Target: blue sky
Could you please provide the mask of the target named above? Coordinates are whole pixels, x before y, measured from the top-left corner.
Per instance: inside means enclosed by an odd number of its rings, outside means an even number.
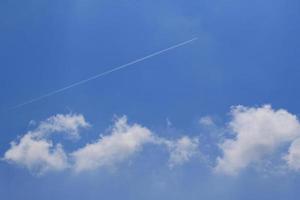
[[[39,0],[0,0],[0,83],[1,87],[0,110],[0,198],[9,200],[26,199],[190,199],[298,199],[300,179],[300,123],[298,119],[300,112],[299,99],[300,55],[300,2],[295,0],[240,1],[236,0],[141,1],[51,0],[47,1]],[[9,108],[63,87],[195,37],[198,40],[130,67],[25,106],[14,109]]]

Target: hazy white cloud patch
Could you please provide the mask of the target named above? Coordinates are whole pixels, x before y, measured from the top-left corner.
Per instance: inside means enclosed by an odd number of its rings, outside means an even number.
[[[207,126],[211,126],[215,125],[215,123],[212,117],[208,116],[203,116],[205,117],[201,117],[199,120],[200,125]]]
[[[288,167],[292,170],[296,171],[300,171],[300,139],[295,139],[297,140],[293,141],[286,156],[284,156],[285,161],[286,160]]]
[[[232,119],[229,124],[229,129],[233,132],[233,137],[229,139],[225,139],[220,145],[223,155],[217,158],[217,164],[215,168],[216,172],[232,175],[238,174],[241,170],[246,168],[250,165],[260,161],[267,156],[275,152],[277,148],[284,144],[288,144],[295,140],[300,135],[300,124],[296,116],[283,109],[276,110],[272,109],[270,105],[266,105],[261,107],[249,107],[239,106],[233,107],[231,111]],[[289,155],[286,158],[290,166],[295,166],[295,158],[297,158],[299,154],[298,147],[300,142],[296,142],[291,146]]]
[[[61,114],[50,117],[46,120],[41,122],[36,129],[28,132],[16,141],[11,142],[11,148],[5,152],[4,156],[4,160],[10,163],[14,163],[21,166],[25,167],[31,171],[38,174],[42,174],[48,171],[56,171],[63,170],[69,167],[68,162],[67,156],[63,149],[61,144],[54,144],[49,138],[50,135],[54,133],[65,133],[73,137],[79,137],[79,128],[85,128],[89,126],[85,120],[82,115],[69,114],[67,115],[59,115]]]
[[[172,168],[177,165],[181,165],[187,162],[194,156],[199,152],[199,140],[196,138],[192,138],[186,136],[174,141],[167,141],[166,144],[169,150],[170,154],[169,162],[169,166]]]

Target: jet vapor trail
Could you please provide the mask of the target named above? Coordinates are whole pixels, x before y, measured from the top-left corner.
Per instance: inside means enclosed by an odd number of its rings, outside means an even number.
[[[41,96],[11,107],[10,109],[14,109],[19,108],[24,106],[41,100],[54,95],[62,92],[77,86],[84,84],[88,82],[99,78],[110,74],[114,72],[118,71],[133,65],[151,58],[157,56],[166,52],[183,46],[193,42],[199,38],[193,38],[193,39],[185,41],[169,47],[167,48],[156,52],[143,57],[130,62],[126,64],[121,65],[112,69],[93,76],[83,80],[79,81],[67,86],[53,91]]]

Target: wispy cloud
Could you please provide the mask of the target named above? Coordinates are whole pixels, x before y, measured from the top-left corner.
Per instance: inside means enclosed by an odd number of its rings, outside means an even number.
[[[174,166],[181,165],[187,162],[194,156],[198,153],[199,141],[197,138],[192,138],[185,136],[175,141],[169,141],[166,143],[170,152],[169,165],[172,169]]]

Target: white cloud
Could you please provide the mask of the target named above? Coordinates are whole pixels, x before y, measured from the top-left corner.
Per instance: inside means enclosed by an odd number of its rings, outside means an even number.
[[[298,171],[300,170],[300,139],[295,139],[297,140],[293,141],[289,149],[288,154],[283,158],[285,159],[287,163],[289,168],[293,170]]]
[[[167,147],[170,153],[169,164],[173,167],[184,163],[190,160],[193,155],[197,152],[198,140],[188,138],[190,137],[185,136],[180,139],[175,141],[155,136],[149,129],[138,124],[128,125],[126,116],[118,119],[112,129],[111,134],[101,137],[96,143],[89,144],[71,154],[74,161],[74,170],[78,172],[83,171],[96,169],[102,167],[110,167],[128,159],[133,155],[141,150],[145,144],[160,145]]]
[[[64,133],[68,135],[69,137],[74,138],[80,138],[79,131],[82,128],[86,128],[90,126],[85,120],[83,116],[78,114],[65,114],[67,115],[58,114],[56,115],[51,117],[46,120],[41,122],[36,130],[34,131],[36,136],[43,137],[53,133]]]
[[[54,146],[51,141],[49,141],[42,139],[38,140],[31,135],[33,134],[27,134],[20,139],[19,143],[11,142],[11,148],[5,153],[4,158],[6,161],[14,163],[27,168],[31,171],[36,173],[41,174],[47,171],[54,171],[66,169],[68,165],[67,162],[67,158],[60,144]]]
[[[27,132],[24,136],[20,137],[17,141],[11,142],[11,147],[5,153],[3,159],[8,162],[24,167],[37,174],[42,174],[49,171],[58,171],[66,169],[71,169],[77,172],[93,170],[103,167],[109,167],[114,166],[129,159],[134,155],[142,150],[145,145],[149,144],[154,145],[158,145],[164,148],[167,148],[170,154],[169,161],[169,166],[173,167],[187,162],[195,155],[198,150],[198,140],[185,136],[177,140],[170,140],[157,136],[147,128],[137,124],[127,124],[127,117],[122,117],[116,120],[109,134],[100,137],[96,142],[84,145],[85,146],[70,153],[65,153],[60,143],[54,144],[50,137],[55,133],[67,135],[72,138],[80,138],[80,129],[85,128],[90,126],[85,120],[83,116],[74,114],[62,115],[58,114],[47,119],[39,123],[36,129]]]
[[[214,119],[213,121],[212,117],[208,116],[203,116],[205,117],[201,117],[199,121],[200,124],[206,126],[210,126],[214,125]]]
[[[79,129],[89,126],[85,120],[82,115],[57,115],[51,117],[44,121],[34,130],[27,133],[23,136],[17,141],[11,142],[11,148],[5,152],[3,159],[7,161],[27,168],[33,172],[39,174],[41,174],[47,171],[55,171],[62,170],[68,167],[68,160],[66,155],[62,148],[61,144],[54,145],[52,141],[48,139],[49,135],[56,132],[62,133],[66,133],[73,137],[79,137]]]
[[[256,162],[258,162],[266,156],[272,153],[281,145],[290,142],[299,137],[300,131],[300,125],[297,117],[282,109],[278,110],[274,110],[268,105],[256,108],[252,108],[241,106],[233,107],[231,113],[233,118],[229,125],[229,127],[234,134],[234,138],[225,140],[224,142],[220,144],[220,147],[223,152],[223,156],[217,158],[217,166],[215,167],[215,171],[231,175],[237,174],[241,170]]]
[[[112,166],[123,161],[127,159],[134,154],[142,149],[143,145],[147,143],[153,142],[153,136],[150,130],[137,124],[129,125],[126,117],[121,117],[123,118],[118,119],[115,124],[110,135],[102,136],[96,143],[88,144],[84,147],[71,154],[74,160],[74,167],[75,171],[79,171],[92,170],[105,166]]]
[[[184,163],[189,161],[193,156],[197,154],[198,150],[199,143],[198,139],[192,139],[186,136],[185,136],[175,141],[167,141],[166,143],[170,152],[169,165],[172,169],[175,165],[181,165]]]

